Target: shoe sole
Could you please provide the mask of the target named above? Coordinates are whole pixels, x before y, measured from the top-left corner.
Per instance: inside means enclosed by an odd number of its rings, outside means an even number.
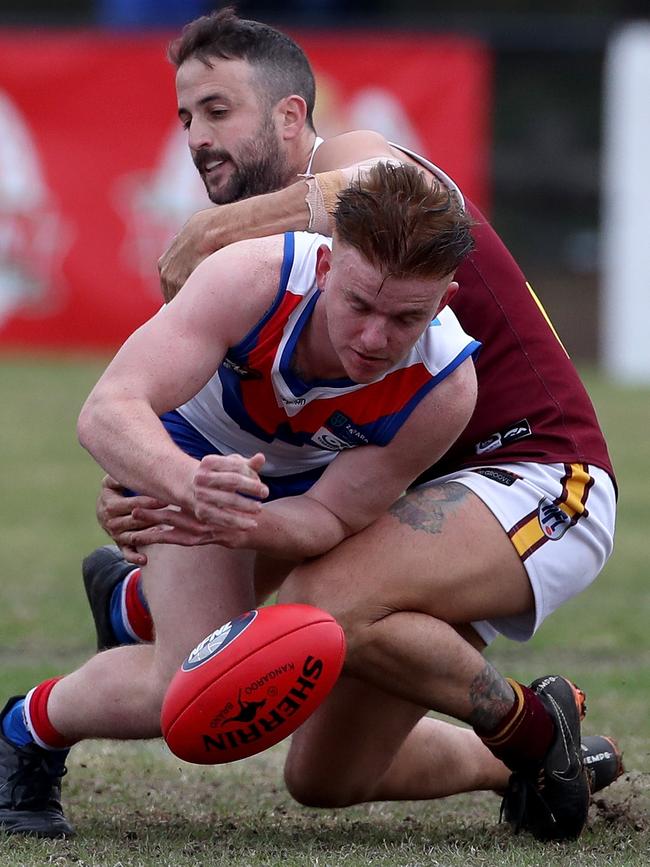
[[[573,690],[574,698],[580,721],[584,721],[587,711],[586,694],[580,687],[565,677],[566,681]]]
[[[27,811],[23,812],[28,812],[26,816],[17,815],[8,822],[0,820],[0,834],[17,835],[49,839],[69,838],[76,835],[75,829],[66,821],[57,820],[52,824],[45,821],[41,823],[35,822],[34,816]],[[19,813],[24,811],[16,811]]]

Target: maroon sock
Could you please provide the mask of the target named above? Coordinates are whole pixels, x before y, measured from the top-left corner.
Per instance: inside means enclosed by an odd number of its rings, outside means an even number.
[[[537,695],[528,687],[508,678],[507,679],[515,694],[515,703],[494,731],[478,735],[492,753],[513,771],[526,769],[538,765],[548,750],[555,734],[555,724]]]

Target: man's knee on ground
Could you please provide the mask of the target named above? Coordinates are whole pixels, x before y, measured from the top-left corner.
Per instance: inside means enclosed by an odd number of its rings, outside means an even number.
[[[303,806],[317,808],[337,808],[350,806],[365,801],[363,787],[355,786],[344,780],[336,772],[331,775],[324,775],[321,768],[309,768],[308,764],[302,759],[293,757],[291,751],[285,763],[284,778],[287,789],[292,797]]]

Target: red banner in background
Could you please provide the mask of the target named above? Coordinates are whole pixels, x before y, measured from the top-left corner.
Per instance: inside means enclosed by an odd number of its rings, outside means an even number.
[[[40,33],[0,32],[0,348],[106,349],[115,347],[161,305],[155,261],[190,213],[210,204],[186,148],[185,136],[176,118],[173,70],[165,59],[166,35],[111,36],[93,33]],[[471,198],[486,207],[490,104],[490,60],[486,49],[473,41],[453,38],[352,34],[294,34],[312,61],[317,77],[317,128],[324,137],[350,129],[377,129],[394,141],[429,157],[451,175]]]

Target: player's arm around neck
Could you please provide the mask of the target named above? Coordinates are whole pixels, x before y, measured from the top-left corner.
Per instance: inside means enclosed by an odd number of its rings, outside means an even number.
[[[158,262],[163,295],[167,301],[174,297],[194,268],[209,254],[231,243],[248,238],[257,238],[289,231],[299,231],[309,228],[331,234],[331,225],[324,213],[319,221],[314,222],[314,209],[307,200],[310,191],[308,182],[303,179],[279,191],[199,211],[190,218]],[[325,209],[331,214],[336,204],[336,195],[349,184],[355,165],[378,159],[395,159],[395,155],[387,141],[378,133],[371,131],[360,131],[337,136],[321,144],[314,157],[312,171],[324,174],[318,180],[326,190]],[[341,173],[336,170],[346,168],[346,172]]]
[[[319,555],[370,524],[382,515],[423,471],[437,462],[460,435],[470,419],[476,400],[476,378],[473,361],[467,359],[423,399],[390,443],[383,447],[371,445],[345,450],[335,458],[318,481],[306,494],[265,504],[257,520],[257,527],[249,532],[250,546],[264,553],[298,560]]]
[[[210,254],[238,241],[280,234],[286,231],[305,230],[309,221],[309,210],[305,201],[306,183],[302,181],[283,190],[198,211],[186,223],[158,262],[162,293],[165,301],[170,301],[180,290],[195,268]]]
[[[277,290],[283,251],[283,238],[276,237],[232,246],[209,257],[191,276],[181,294],[136,331],[123,345],[87,399],[78,421],[78,434],[81,443],[107,472],[124,486],[178,505],[191,507],[192,480],[200,463],[184,453],[173,443],[159,420],[160,415],[183,404],[197,393],[217,370],[229,347],[239,342],[269,307]]]

